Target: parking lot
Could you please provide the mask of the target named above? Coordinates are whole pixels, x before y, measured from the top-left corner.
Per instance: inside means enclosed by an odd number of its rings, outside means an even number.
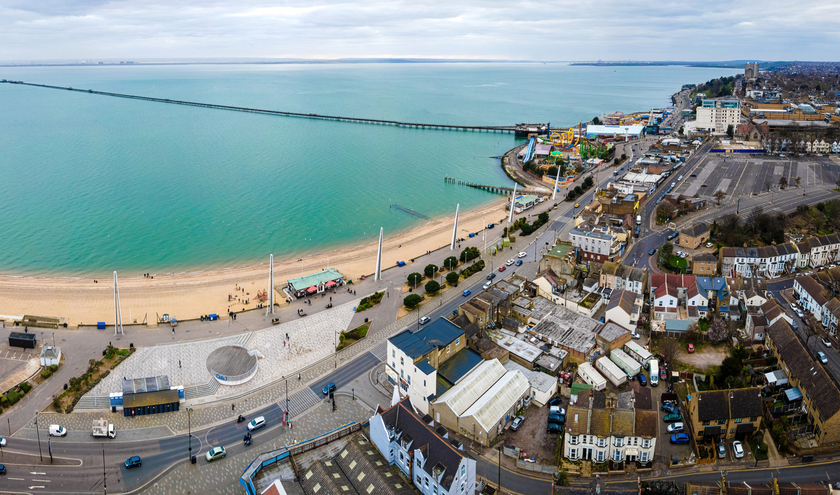
[[[18,347],[12,347],[5,343],[0,343],[0,360],[25,361],[33,357],[39,357],[39,353],[34,349],[26,349]]]
[[[520,448],[528,458],[536,458],[538,462],[551,464],[554,459],[555,451],[560,433],[547,433],[547,427],[549,410],[549,406],[539,407],[532,402],[524,414],[525,420],[517,431],[507,430],[503,441],[505,445],[509,445]],[[568,399],[563,397],[561,406],[565,409],[568,405]]]
[[[673,191],[692,198],[695,194],[712,202],[714,194],[718,191],[722,191],[727,195],[723,202],[729,202],[731,198],[766,192],[769,186],[777,189],[781,177],[786,177],[789,185],[794,187],[797,176],[800,178],[800,187],[833,186],[840,175],[840,169],[832,158],[811,156],[806,157],[746,156],[738,156],[718,154],[708,154],[692,172],[697,177],[686,177]]]
[[[664,423],[664,418],[668,413],[661,409],[661,397],[663,393],[667,393],[667,385],[663,380],[658,387],[650,387],[652,408],[656,409],[658,416],[658,431],[655,456],[657,462],[663,462],[667,464],[670,459],[676,458],[682,461],[690,456],[693,451],[691,443],[685,444],[672,444],[670,440],[672,433],[667,431],[669,423]],[[680,405],[677,406],[682,417],[681,422],[687,423],[687,411]],[[637,382],[632,382],[634,387],[640,387]],[[682,431],[688,433],[687,428]]]

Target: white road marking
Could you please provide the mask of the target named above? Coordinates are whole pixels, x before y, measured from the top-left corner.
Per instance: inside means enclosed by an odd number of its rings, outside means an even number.
[[[30,474],[35,475],[44,475],[47,473],[43,472],[30,472]]]
[[[40,488],[45,488],[45,486],[29,486],[30,491],[31,489]]]
[[[50,480],[38,479],[34,479],[31,481],[36,482],[47,482],[47,483],[51,482]]]
[[[11,477],[6,479],[13,480],[17,480],[22,481],[25,479],[21,478],[13,478]]]

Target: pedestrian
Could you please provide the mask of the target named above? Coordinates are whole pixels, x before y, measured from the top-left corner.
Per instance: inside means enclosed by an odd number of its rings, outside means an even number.
[[[232,411],[235,409],[235,404],[233,404],[231,405]]]
[[[329,299],[330,301],[331,303],[332,301],[331,295]]]
[[[290,421],[288,422],[289,428],[290,429],[292,429],[292,422]]]
[[[298,378],[299,382],[301,379],[301,375],[299,372]]]
[[[179,368],[181,368],[181,360],[179,360]]]

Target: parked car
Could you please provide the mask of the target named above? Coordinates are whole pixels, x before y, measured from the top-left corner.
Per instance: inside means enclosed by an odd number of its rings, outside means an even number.
[[[431,319],[431,318],[427,316],[424,316],[419,319],[419,323],[422,325],[427,323],[432,320]]]
[[[516,267],[517,266],[521,266],[523,264],[523,260],[520,259],[515,262]]]
[[[260,416],[250,421],[252,422],[249,422],[247,427],[249,431],[253,431],[263,427],[267,424],[266,423],[265,417],[261,416]]]
[[[488,274],[486,278],[487,280],[491,280],[495,278],[496,277],[496,273],[492,272]]]
[[[548,401],[548,405],[551,407],[552,406],[560,406],[562,402],[562,400],[560,397],[557,397],[553,398]]]
[[[464,298],[465,297],[469,296],[471,293],[472,292],[468,289],[466,290],[464,290],[462,294],[463,294]]]
[[[821,363],[826,364],[828,363],[827,356],[822,352],[817,352],[818,356]]]
[[[637,378],[640,383],[640,385],[645,386],[647,385],[647,381],[645,375],[640,373]]]
[[[518,429],[524,421],[525,418],[522,416],[517,416],[513,421],[511,425],[511,429],[514,431],[518,430]]]
[[[562,425],[557,423],[549,422],[547,426],[547,433],[559,433],[563,431],[563,427]]]
[[[695,351],[695,349],[693,343],[688,343],[687,347],[688,351],[688,353],[694,353]]]
[[[718,457],[722,459],[726,458],[726,452],[725,447],[723,443],[719,443],[717,448],[718,452]]]
[[[684,423],[682,422],[678,422],[668,425],[667,430],[669,433],[682,432],[684,429]]]
[[[632,331],[631,336],[634,339],[639,339],[641,338],[640,334],[633,332]]]
[[[670,441],[674,444],[683,444],[688,443],[689,439],[689,438],[688,434],[684,433],[678,433],[671,435]]]
[[[663,368],[660,369],[660,377],[659,375],[660,380],[664,380],[663,381],[667,379],[667,375],[666,371],[663,366]]]
[[[680,421],[682,418],[680,414],[678,413],[674,413],[670,414],[668,414],[662,419],[667,423]]]
[[[330,395],[328,394],[332,391],[333,393],[336,389],[336,385],[332,382],[329,383],[323,387],[323,391],[322,389],[324,395]]]
[[[713,247],[713,244],[711,242],[707,242],[705,245],[705,247],[709,248]]]
[[[826,337],[822,337],[821,340],[822,343],[827,347],[831,347],[831,343]]]
[[[673,414],[679,413],[678,409],[675,405],[668,403],[662,403],[660,407],[661,410]]]
[[[649,251],[649,255],[651,255],[651,257],[654,253],[655,255],[656,249],[657,248],[654,248]]]
[[[678,232],[673,232],[673,233],[669,235],[667,239],[670,240],[671,240],[675,238],[679,235]]]
[[[500,272],[504,272],[506,269],[506,267],[504,266],[500,266],[502,267],[499,267],[498,271]]]
[[[138,456],[132,456],[127,459],[124,464],[127,469],[130,469],[135,467],[139,467],[142,465],[142,461],[140,457]]]
[[[505,264],[506,266],[510,266],[514,264],[515,263],[515,259],[508,259]]]
[[[0,475],[4,475],[7,474],[5,466],[2,464],[0,464]]]
[[[483,289],[486,290],[492,286],[492,282],[488,281],[483,285]]]
[[[57,425],[50,425],[49,430],[49,436],[66,436],[67,432],[67,430],[61,426]]]
[[[561,425],[565,423],[565,415],[559,414],[561,413],[550,413],[549,416],[548,421],[551,423],[561,424]]]
[[[225,449],[222,445],[217,447],[213,447],[206,453],[205,457],[207,462],[210,462],[219,459],[223,458],[227,455]]]
[[[732,446],[734,454],[736,458],[743,458],[744,456],[744,450],[741,442],[737,440],[733,442]]]
[[[0,437],[0,447],[6,447],[7,443],[7,440],[4,438]]]
[[[525,252],[521,252],[517,254],[518,258],[522,258],[526,257],[527,254]]]

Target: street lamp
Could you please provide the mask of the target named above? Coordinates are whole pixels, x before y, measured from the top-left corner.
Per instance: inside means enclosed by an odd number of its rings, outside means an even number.
[[[36,428],[36,432],[39,449],[39,453],[41,461],[43,462],[43,458],[41,448],[39,431],[38,420],[39,413],[37,411],[36,413],[35,422]]]
[[[189,444],[188,451],[188,459],[190,462],[192,458],[191,451],[191,413],[192,407],[187,407],[186,409],[188,413],[188,446]]]

